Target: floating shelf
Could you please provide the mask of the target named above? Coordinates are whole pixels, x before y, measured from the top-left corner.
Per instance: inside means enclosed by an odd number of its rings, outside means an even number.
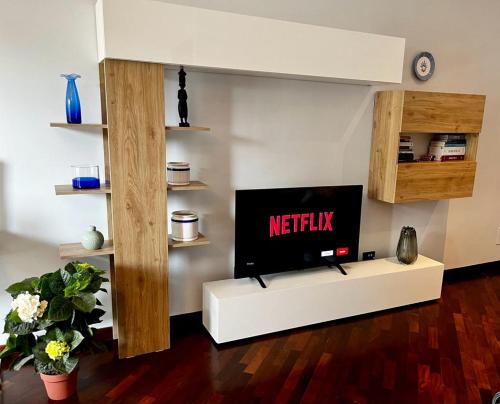
[[[50,127],[66,128],[70,128],[77,129],[75,128],[88,129],[101,129],[106,128],[109,126],[107,124],[91,123],[74,124],[66,123],[58,123],[50,122]]]
[[[106,194],[111,193],[111,186],[103,184],[102,183],[100,188],[88,189],[76,189],[71,185],[63,184],[65,185],[55,185],[55,191],[56,195],[70,195],[93,194]]]
[[[199,233],[199,238],[193,241],[187,241],[183,242],[179,241],[174,241],[171,237],[171,235],[169,235],[168,243],[169,247],[175,248],[179,248],[197,246],[206,245],[210,244],[210,242],[206,236],[205,236],[201,233]]]
[[[374,119],[368,189],[368,194],[370,198],[390,203],[399,203],[468,197],[473,195],[476,166],[476,156],[479,136],[482,126],[485,96],[481,95],[404,91],[382,91],[375,94]],[[467,143],[464,160],[439,162],[398,162],[398,153],[401,133],[409,133],[416,137],[426,134],[464,134]]]
[[[170,126],[166,126],[166,131],[169,132],[206,132],[210,131],[210,128],[206,127],[200,127],[194,126],[188,127]]]
[[[177,191],[186,191],[203,190],[208,188],[207,184],[204,183],[200,181],[191,181],[189,185],[175,185],[167,184],[168,191],[176,192]]]
[[[98,250],[88,250],[83,247],[81,243],[75,243],[61,244],[59,247],[59,252],[60,258],[65,259],[72,258],[97,256],[114,254],[114,247],[112,241],[106,240],[102,248]]]

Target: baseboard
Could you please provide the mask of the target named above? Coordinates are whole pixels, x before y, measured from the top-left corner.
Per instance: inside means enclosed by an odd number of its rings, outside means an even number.
[[[491,261],[493,262],[482,263],[453,269],[449,269],[444,271],[444,282],[453,282],[464,281],[472,279],[475,279],[486,276],[494,276],[500,274],[500,261]]]

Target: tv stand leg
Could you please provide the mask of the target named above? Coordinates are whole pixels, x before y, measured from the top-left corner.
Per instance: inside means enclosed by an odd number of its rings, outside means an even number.
[[[259,282],[259,283],[262,288],[267,288],[267,287],[262,279],[260,275],[257,275],[253,277]]]
[[[335,264],[335,265],[343,275],[347,275],[347,274],[343,267],[339,264]]]

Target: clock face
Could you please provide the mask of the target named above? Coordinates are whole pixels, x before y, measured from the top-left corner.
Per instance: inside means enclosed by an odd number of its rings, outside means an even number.
[[[435,66],[435,62],[433,56],[428,52],[423,52],[418,54],[415,58],[413,62],[413,69],[415,74],[418,79],[423,80],[429,80],[432,76],[434,72]]]

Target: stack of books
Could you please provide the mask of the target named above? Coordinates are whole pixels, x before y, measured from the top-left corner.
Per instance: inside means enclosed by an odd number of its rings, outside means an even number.
[[[400,135],[399,150],[398,162],[409,162],[414,161],[414,159],[413,144],[411,136],[407,135]]]
[[[430,143],[429,148],[429,155],[436,161],[447,161],[464,160],[466,148],[466,139],[464,134],[442,134],[440,135],[436,135]]]

